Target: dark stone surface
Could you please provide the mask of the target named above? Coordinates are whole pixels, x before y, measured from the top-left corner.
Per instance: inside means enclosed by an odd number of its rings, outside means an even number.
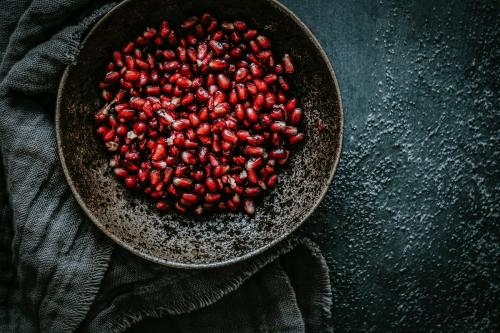
[[[285,4],[312,28],[333,61],[345,106],[345,143],[337,175],[328,195],[307,225],[308,233],[321,244],[330,266],[334,297],[334,324],[338,331],[401,331],[498,332],[500,319],[500,244],[499,240],[500,186],[499,150],[500,144],[499,79],[500,5],[499,1],[379,1],[283,0]]]

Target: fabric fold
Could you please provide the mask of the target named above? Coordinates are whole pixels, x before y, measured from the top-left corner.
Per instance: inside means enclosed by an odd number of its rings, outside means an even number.
[[[144,324],[144,319],[161,318],[173,332],[330,332],[331,295],[327,266],[315,245],[304,239],[292,238],[256,257],[234,265],[212,270],[185,270],[169,268],[148,262],[117,247],[87,219],[70,192],[58,160],[53,117],[58,84],[65,66],[75,61],[82,36],[93,23],[114,5],[110,2],[85,0],[57,1],[36,0],[32,1],[3,1],[0,8],[0,40],[0,149],[2,172],[0,187],[0,331],[27,332],[121,332]]]

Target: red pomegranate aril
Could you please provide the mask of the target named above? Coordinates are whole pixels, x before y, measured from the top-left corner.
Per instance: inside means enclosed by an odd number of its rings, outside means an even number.
[[[187,94],[181,98],[181,104],[182,106],[186,106],[190,104],[194,101],[194,95],[190,93]]]
[[[151,162],[151,166],[156,169],[160,169],[158,170],[165,169],[167,165],[167,163],[166,162],[162,160],[163,161],[153,161]]]
[[[276,82],[278,80],[278,76],[276,74],[272,73],[267,75],[263,78],[263,80],[264,82],[269,85]]]
[[[122,168],[116,168],[114,169],[114,173],[117,177],[122,178],[124,178],[128,176],[128,171],[126,169]]]
[[[296,97],[287,95],[291,85],[283,75],[296,71],[291,58],[287,53],[276,63],[277,55],[272,53],[270,40],[240,20],[219,22],[206,12],[201,18],[194,16],[185,20],[181,26],[184,30],[178,35],[170,27],[167,21],[162,21],[159,27],[149,27],[119,51],[114,51],[103,78],[99,85],[104,100],[109,103],[96,112],[95,121],[99,126],[97,132],[112,156],[110,164],[118,178],[122,178],[128,189],[139,189],[154,199],[158,210],[164,212],[174,208],[181,213],[192,211],[197,214],[215,210],[244,211],[250,215],[255,213],[254,197],[260,196],[277,182],[276,166],[284,165],[290,156],[289,147],[304,140],[304,134],[298,132],[303,116]]]
[[[247,29],[247,25],[244,21],[240,20],[235,20],[233,23],[234,28],[239,31],[245,31]]]
[[[206,179],[205,184],[208,190],[208,191],[212,192],[216,192],[218,188],[217,185],[217,184],[214,179],[209,177],[209,178]]]
[[[230,92],[228,101],[229,101],[230,104],[235,105],[238,103],[238,96],[235,89],[232,89]]]
[[[250,132],[246,130],[240,130],[236,133],[238,137],[238,138],[243,141],[247,139],[250,136]]]
[[[269,157],[275,159],[281,159],[286,158],[287,154],[287,152],[283,149],[280,148],[272,150],[269,153]]]
[[[187,19],[182,23],[181,27],[185,29],[188,29],[192,27],[197,24],[199,20],[197,16],[192,16]]]
[[[254,79],[254,81],[253,81],[256,87],[258,92],[266,92],[268,91],[268,87],[265,81],[258,79]]]
[[[181,159],[184,163],[188,164],[193,165],[197,163],[197,160],[195,156],[191,152],[187,151],[183,151],[181,154]]]
[[[185,206],[184,208],[178,200],[175,204],[175,207],[178,212],[182,214],[185,214],[187,210],[186,210]]]
[[[254,156],[256,157],[261,156],[263,155],[265,151],[264,148],[255,146],[246,146],[248,147],[244,147],[243,150],[244,154],[248,155],[249,156]]]
[[[120,74],[118,72],[112,71],[110,72],[108,72],[105,76],[105,81],[108,82],[113,82],[117,81],[120,77]]]
[[[141,122],[136,122],[133,127],[133,131],[136,135],[140,135],[144,133],[146,131],[147,127],[145,123]]]
[[[256,95],[253,101],[253,108],[258,111],[264,106],[265,102],[265,98],[263,94],[260,93]]]
[[[221,194],[217,193],[207,193],[204,197],[204,201],[207,203],[214,203],[218,202],[221,198]]]
[[[302,119],[302,110],[299,108],[295,108],[290,115],[290,119],[292,123],[296,125],[300,123]]]
[[[247,161],[245,165],[245,167],[247,170],[252,169],[256,169],[263,165],[263,160],[260,156],[259,158],[253,158]]]
[[[258,118],[258,113],[252,108],[247,108],[245,112],[246,118],[249,122],[253,123],[257,122]]]
[[[304,135],[303,133],[299,133],[295,135],[289,137],[289,144],[293,145],[302,141],[303,141],[304,137]]]
[[[121,53],[118,51],[114,51],[113,54],[114,64],[115,62],[116,66],[121,67],[123,66],[123,60]]]
[[[157,201],[155,206],[159,211],[164,212],[169,211],[171,208],[170,204],[163,200],[159,200],[161,201]]]
[[[207,101],[210,97],[209,93],[202,87],[199,87],[196,92],[196,96],[198,100],[204,102],[202,101]]]
[[[175,177],[173,180],[173,184],[178,187],[181,188],[191,188],[193,184],[192,180],[188,178]]]
[[[263,136],[257,135],[253,135],[255,136],[248,136],[246,139],[247,143],[252,146],[259,146],[263,144],[265,140]]]
[[[190,127],[191,127],[191,123],[189,120],[189,119],[184,118],[175,121],[171,124],[172,128],[173,129],[177,131],[181,131]]]
[[[222,70],[226,68],[227,67],[227,63],[225,60],[219,59],[215,59],[211,61],[210,60],[209,66],[211,69],[216,70]]]
[[[176,85],[182,88],[188,88],[192,86],[192,81],[185,77],[181,77],[176,81]]]
[[[267,187],[271,188],[275,186],[277,182],[278,178],[278,176],[277,175],[273,175],[269,177],[266,183]]]
[[[170,179],[171,180],[174,173],[174,169],[170,167],[166,167],[164,171],[163,183],[166,184],[170,183]]]
[[[286,126],[283,131],[284,134],[288,136],[292,136],[297,135],[298,131],[298,129],[296,127],[292,126]]]
[[[229,142],[230,142],[234,144],[238,142],[238,136],[233,132],[227,129],[224,129],[222,133],[223,140]]]
[[[248,74],[248,70],[246,68],[242,67],[237,70],[235,74],[235,81],[237,82],[241,82],[247,78]]]
[[[159,170],[154,170],[150,172],[149,179],[150,184],[153,186],[157,185],[161,180],[161,174]]]
[[[242,56],[243,52],[241,48],[239,47],[235,47],[229,51],[229,55],[233,58],[240,58]]]
[[[269,39],[267,37],[260,35],[256,37],[256,40],[260,47],[261,47],[265,49],[269,49],[271,47],[271,43]]]
[[[287,126],[285,122],[283,121],[275,121],[275,122],[271,124],[270,129],[274,132],[282,132],[285,128]]]
[[[217,116],[221,116],[228,113],[231,109],[229,103],[220,103],[214,107],[214,112]]]
[[[223,74],[218,74],[217,77],[217,81],[218,85],[220,88],[225,90],[230,88],[231,84],[231,83],[228,77]]]
[[[236,90],[238,97],[240,100],[241,101],[246,100],[248,95],[247,94],[247,89],[245,85],[241,84],[237,84],[236,86]]]
[[[286,80],[281,76],[279,76],[278,79],[279,84],[282,90],[287,91],[291,88],[290,87]]]
[[[258,91],[257,88],[257,87],[254,83],[250,82],[246,82],[246,87],[248,91],[249,94],[252,95],[256,95]]]
[[[181,196],[182,199],[188,202],[192,203],[196,203],[198,200],[198,196],[196,194],[192,193],[184,192]]]
[[[124,181],[125,185],[128,189],[132,189],[135,188],[137,182],[136,177],[137,176],[131,175],[129,176],[127,176]]]
[[[213,96],[214,100],[214,104],[215,106],[225,101],[226,97],[223,91],[218,90],[214,92]]]
[[[126,57],[125,55],[125,67],[130,70],[136,69],[135,68],[135,64],[136,66],[135,59],[131,56],[127,55]]]
[[[197,50],[197,57],[200,61],[201,60],[205,59],[206,56],[208,51],[208,45],[204,42],[203,42],[199,44]]]
[[[254,197],[258,196],[262,191],[260,187],[255,187],[256,186],[252,187],[246,187],[244,190],[244,194],[245,196]]]
[[[138,79],[139,77],[139,72],[135,70],[127,70],[126,72],[125,70],[124,76],[123,76],[126,81],[134,81]]]
[[[283,66],[285,73],[289,74],[293,74],[295,71],[295,69],[293,63],[289,54],[285,54],[283,58]]]
[[[149,177],[149,171],[143,169],[139,169],[137,175],[137,179],[138,179],[140,183],[144,183]]]
[[[166,150],[165,146],[161,144],[158,144],[155,148],[151,157],[152,160],[159,160],[165,157],[167,153]]]
[[[194,149],[198,148],[198,143],[194,141],[192,141],[188,139],[189,140],[186,140],[184,144],[184,148],[189,149]]]
[[[258,180],[257,175],[257,171],[256,173],[255,169],[248,169],[247,172],[247,178],[250,183],[257,183]]]
[[[221,55],[224,53],[224,48],[222,44],[216,40],[210,40],[209,42],[209,46],[213,51],[215,54],[220,56]]]
[[[250,29],[246,31],[243,36],[245,39],[250,40],[256,37],[257,35],[257,30],[254,29]]]
[[[113,140],[116,134],[115,130],[113,129],[110,130],[104,133],[103,137],[103,141],[105,141],[105,142]]]

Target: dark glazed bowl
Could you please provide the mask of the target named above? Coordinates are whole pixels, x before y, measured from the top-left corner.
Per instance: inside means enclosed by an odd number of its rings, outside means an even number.
[[[273,0],[258,0],[244,1],[222,0],[202,2],[194,0],[129,0],[121,3],[100,20],[86,37],[76,63],[67,68],[62,79],[57,102],[56,127],[60,158],[68,182],[78,202],[89,217],[102,231],[116,242],[137,255],[164,265],[187,268],[209,268],[235,263],[260,253],[282,240],[305,221],[322,199],[333,177],[340,155],[343,131],[343,110],[338,86],[331,64],[315,37],[297,17],[282,5]],[[280,183],[258,206],[254,217],[234,213],[216,214],[200,218],[172,213],[161,216],[156,211],[153,203],[143,195],[128,191],[116,181],[109,167],[106,153],[96,137],[93,116],[102,103],[97,86],[114,49],[119,48],[128,40],[142,32],[145,27],[158,24],[163,19],[167,19],[173,27],[179,26],[181,19],[208,11],[221,19],[243,19],[272,39],[274,52],[278,55],[289,52],[295,60],[297,72],[290,81],[295,93],[303,103],[306,140],[296,148],[291,159],[280,175]],[[317,124],[322,121],[327,127],[319,131]]]

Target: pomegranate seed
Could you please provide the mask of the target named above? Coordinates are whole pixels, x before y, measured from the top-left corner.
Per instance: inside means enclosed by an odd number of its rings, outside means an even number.
[[[151,157],[152,160],[159,160],[165,157],[167,152],[165,146],[161,144],[158,144],[155,149]]]
[[[278,148],[280,149],[275,149],[270,151],[269,153],[269,157],[276,159],[281,159],[286,158],[287,154],[287,153],[284,149]]]
[[[292,145],[300,142],[303,141],[304,137],[304,134],[302,133],[300,133],[289,137],[289,143]]]
[[[139,72],[135,70],[126,70],[124,74],[124,79],[127,81],[134,81],[138,79],[139,77]]]
[[[184,21],[181,26],[182,28],[187,29],[191,28],[197,24],[199,20],[197,16],[192,16]]]
[[[220,56],[221,55],[224,53],[224,49],[223,45],[219,42],[215,40],[210,40],[209,42],[209,46],[213,51],[215,54]]]
[[[256,37],[257,33],[257,30],[253,29],[250,29],[246,31],[243,36],[245,39],[250,40]]]
[[[243,31],[247,29],[247,26],[245,22],[241,20],[237,20],[233,22],[234,28],[239,31]]]
[[[248,70],[246,68],[242,67],[237,70],[235,75],[235,79],[237,82],[241,82],[241,81],[245,80],[248,75]]]
[[[176,177],[173,180],[173,184],[178,187],[181,188],[191,188],[193,183],[192,184],[192,180],[188,178],[184,178]]]
[[[97,132],[111,155],[110,164],[117,177],[123,179],[125,187],[143,191],[156,201],[157,209],[163,213],[173,208],[182,213],[193,211],[197,214],[215,210],[244,211],[250,215],[255,214],[255,198],[277,184],[277,167],[285,164],[290,156],[289,147],[304,140],[304,133],[298,133],[303,116],[295,96],[289,96],[290,85],[282,75],[294,73],[295,69],[290,56],[284,53],[281,62],[275,62],[276,56],[271,49],[271,41],[241,20],[219,21],[206,12],[199,17],[193,16],[183,21],[181,32],[178,36],[165,20],[156,27],[148,27],[136,38],[112,53],[112,61],[106,65],[106,71],[98,85],[106,104],[95,113]]]
[[[249,199],[245,199],[243,202],[244,211],[249,215],[254,215],[255,213],[255,205],[253,200]]]
[[[222,133],[223,140],[230,142],[234,144],[238,142],[238,136],[233,132],[227,129],[224,129]]]
[[[246,119],[251,122],[254,123],[258,120],[258,115],[256,111],[252,108],[247,108],[245,112],[246,116]]]
[[[173,127],[171,128],[177,131],[181,131],[190,127],[191,127],[191,122],[188,120],[190,119],[182,118],[184,119],[180,119],[173,122],[171,126]]]
[[[245,165],[245,168],[248,170],[252,169],[256,169],[263,165],[263,159],[259,157],[260,158],[252,159],[248,160]]]
[[[280,132],[284,130],[287,125],[286,124],[284,121],[274,121],[276,122],[272,123],[270,127],[273,132]]]
[[[181,158],[184,163],[193,165],[197,163],[197,159],[196,158],[192,153],[187,151],[183,151],[181,154]]]
[[[246,155],[251,156],[262,156],[264,153],[264,148],[260,147],[250,146],[246,146],[248,147],[243,148],[243,151]]]
[[[285,54],[283,58],[283,66],[285,73],[289,74],[293,74],[295,71],[294,66],[290,57],[289,54]]]
[[[225,90],[230,88],[231,84],[229,78],[223,74],[218,74],[217,77],[217,81],[220,88]]]
[[[149,181],[152,186],[153,186],[157,185],[160,181],[161,179],[161,175],[160,171],[156,170],[152,170],[149,176]]]
[[[159,211],[164,212],[169,211],[171,208],[169,204],[165,201],[164,200],[160,200],[156,202],[156,207]]]
[[[218,202],[221,198],[221,194],[217,193],[207,193],[204,197],[204,201],[207,203],[214,203]]]
[[[302,118],[302,110],[299,108],[295,108],[292,112],[290,116],[290,121],[291,119],[292,124],[298,124],[301,122]]]
[[[269,49],[271,47],[271,43],[269,39],[267,37],[260,35],[256,37],[256,40],[260,47],[261,47],[265,49]]]
[[[113,82],[117,81],[120,77],[120,74],[117,72],[114,71],[106,73],[105,77],[105,81],[108,82]]]
[[[126,177],[124,182],[126,187],[129,189],[131,189],[135,188],[136,184],[136,176],[132,175]]]
[[[226,68],[227,66],[227,62],[224,60],[219,59],[215,59],[211,61],[210,60],[209,66],[211,69],[216,70],[222,70]]]

